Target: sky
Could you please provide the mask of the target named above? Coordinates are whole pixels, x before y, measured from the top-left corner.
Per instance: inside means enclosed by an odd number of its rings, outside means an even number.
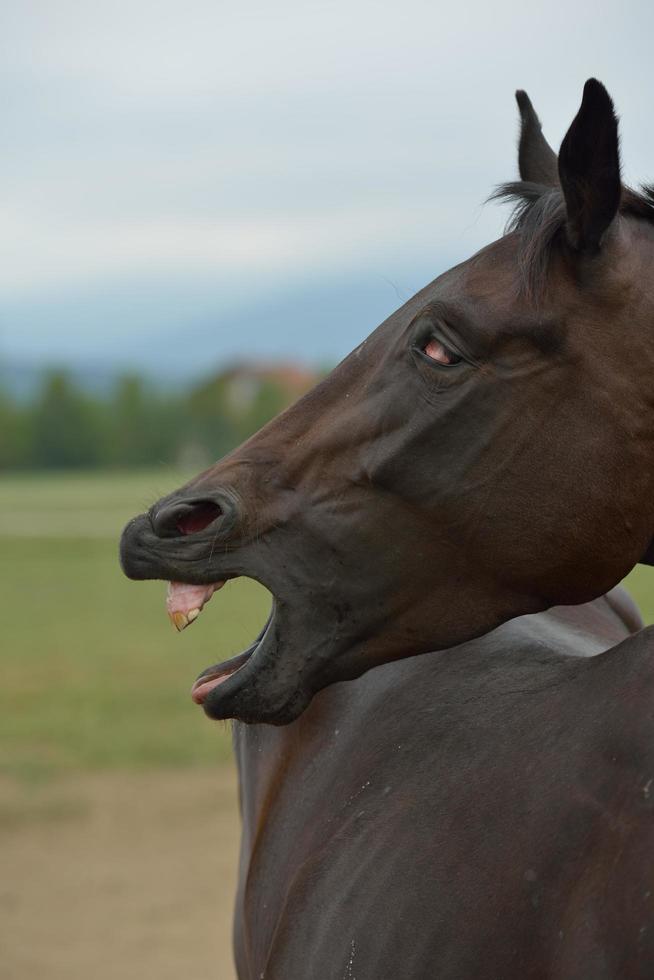
[[[496,183],[516,176],[517,86],[528,89],[552,145],[557,148],[578,107],[584,80],[593,74],[607,85],[621,117],[624,176],[629,183],[654,179],[654,128],[650,124],[654,74],[651,68],[652,3],[470,3],[277,0],[124,2],[120,0],[4,0],[0,17],[0,121],[4,150],[0,157],[0,366],[62,364],[78,368],[135,369],[161,377],[204,373],[240,357],[335,363],[418,288],[501,233],[507,213],[484,201]]]

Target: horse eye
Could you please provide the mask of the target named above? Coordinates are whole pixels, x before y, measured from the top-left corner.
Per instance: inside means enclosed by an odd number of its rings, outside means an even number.
[[[433,337],[424,348],[424,353],[430,358],[439,364],[446,366],[454,365],[461,362],[462,358]]]

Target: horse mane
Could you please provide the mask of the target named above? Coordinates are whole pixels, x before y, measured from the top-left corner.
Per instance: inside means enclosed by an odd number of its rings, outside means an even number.
[[[562,189],[528,181],[516,181],[500,184],[489,199],[510,203],[512,211],[505,228],[505,233],[517,233],[520,239],[519,260],[523,288],[530,298],[538,300],[546,285],[549,260],[553,247],[564,231],[566,222],[566,208]],[[645,220],[654,225],[654,185],[643,185],[639,192],[623,186],[619,213]]]

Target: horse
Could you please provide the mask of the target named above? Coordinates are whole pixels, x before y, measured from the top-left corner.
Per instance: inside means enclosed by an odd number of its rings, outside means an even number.
[[[516,206],[506,234],[420,291],[348,356],[321,384],[227,457],[128,523],[121,540],[121,563],[128,577],[170,580],[168,609],[178,629],[188,626],[225,581],[243,574],[262,582],[274,596],[268,626],[245,652],[204,671],[192,694],[210,718],[234,718],[244,823],[235,953],[242,980],[373,978],[650,978],[654,972],[654,819],[654,659],[651,630],[613,632],[593,657],[573,657],[596,627],[561,621],[551,607],[588,605],[614,587],[637,562],[653,560],[654,355],[654,191],[622,187],[614,105],[602,84],[591,78],[558,155],[549,147],[527,93],[516,93],[521,116],[519,179],[497,192]]]
[[[233,949],[239,980],[467,980],[473,978],[572,980],[653,977],[653,941],[643,933],[654,924],[652,861],[639,848],[654,841],[654,770],[632,748],[643,748],[652,733],[653,683],[642,686],[633,651],[628,656],[631,672],[601,653],[627,640],[639,623],[617,590],[582,607],[562,607],[514,620],[455,650],[389,663],[352,681],[325,688],[296,721],[285,727],[236,724],[233,735],[239,776],[242,831]],[[626,732],[623,715],[630,714],[633,723]]]

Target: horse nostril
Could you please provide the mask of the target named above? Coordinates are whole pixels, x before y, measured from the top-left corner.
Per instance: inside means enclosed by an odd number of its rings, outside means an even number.
[[[204,501],[194,505],[192,509],[188,510],[180,515],[176,523],[177,530],[180,534],[187,535],[193,534],[203,530],[207,527],[222,515],[222,509],[218,504],[208,501]]]
[[[224,506],[214,501],[205,499],[195,500],[181,500],[177,499],[156,507],[151,511],[150,518],[152,527],[156,535],[163,538],[167,538],[190,535],[200,532],[209,526],[221,517],[221,529],[225,527],[230,523],[225,519],[234,512],[227,501]]]

